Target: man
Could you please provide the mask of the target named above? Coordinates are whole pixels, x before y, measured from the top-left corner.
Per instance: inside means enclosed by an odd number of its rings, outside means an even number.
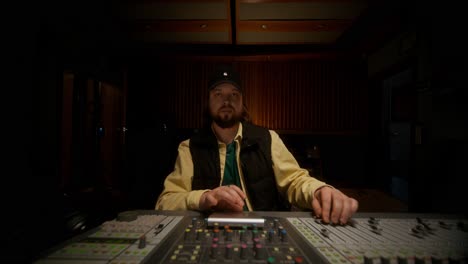
[[[238,74],[229,67],[223,67],[215,72],[209,83],[209,95],[208,114],[211,119],[209,127],[180,143],[174,171],[166,178],[163,191],[157,199],[156,210],[186,210],[247,211],[289,210],[289,204],[304,209],[310,209],[326,223],[345,224],[357,210],[358,202],[329,185],[310,176],[307,170],[300,168],[296,160],[286,147],[276,132],[251,124],[248,120],[248,114],[243,103],[241,82]]]

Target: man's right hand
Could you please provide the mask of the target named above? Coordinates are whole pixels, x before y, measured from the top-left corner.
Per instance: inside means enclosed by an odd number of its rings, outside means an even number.
[[[204,211],[208,210],[223,211],[243,211],[244,203],[246,196],[244,192],[238,187],[234,185],[227,185],[218,187],[210,191],[203,193],[201,197],[199,206],[200,210]]]

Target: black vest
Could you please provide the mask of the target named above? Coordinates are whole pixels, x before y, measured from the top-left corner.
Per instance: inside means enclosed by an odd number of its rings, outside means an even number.
[[[255,211],[268,211],[273,210],[278,211],[285,210],[289,210],[289,204],[281,196],[278,192],[274,175],[271,154],[271,135],[267,129],[248,123],[243,123],[243,129],[240,156],[241,167],[250,201]],[[211,129],[206,129],[199,132],[190,138],[190,147],[194,168],[194,174],[192,184],[192,190],[207,189],[213,189],[219,186],[221,178],[220,171],[220,167],[219,152],[217,140]]]

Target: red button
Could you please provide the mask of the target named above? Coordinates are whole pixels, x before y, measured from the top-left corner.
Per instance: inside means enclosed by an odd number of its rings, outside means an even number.
[[[301,257],[295,257],[295,263],[298,264],[303,263],[303,258]]]

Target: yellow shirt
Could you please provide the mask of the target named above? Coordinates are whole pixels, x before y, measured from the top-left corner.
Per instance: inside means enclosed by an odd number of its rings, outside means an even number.
[[[289,151],[275,131],[270,130],[271,140],[271,151],[274,174],[279,192],[285,194],[291,204],[304,209],[311,209],[313,196],[314,192],[321,187],[329,185],[310,176],[307,170],[300,167],[295,158]],[[178,149],[178,156],[176,160],[174,171],[168,175],[164,183],[164,189],[157,200],[155,210],[199,210],[199,203],[201,195],[208,190],[192,190],[191,186],[194,173],[192,159],[189,147],[189,139],[180,143]],[[246,202],[249,212],[253,210],[248,193],[246,190],[244,177],[239,163],[240,157],[240,146],[242,138],[242,124],[240,124],[237,134],[234,139],[236,146],[236,150],[237,164],[242,188],[247,196]],[[223,180],[227,145],[218,140],[221,176],[220,186]]]

